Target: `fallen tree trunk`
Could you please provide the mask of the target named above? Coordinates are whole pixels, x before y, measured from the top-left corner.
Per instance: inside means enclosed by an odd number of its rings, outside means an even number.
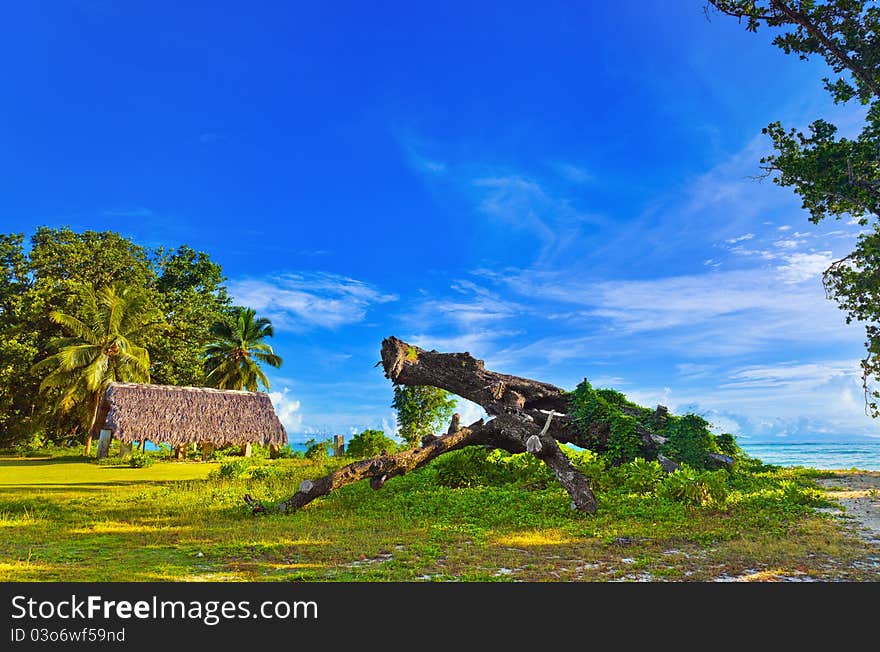
[[[425,465],[440,455],[466,446],[481,443],[484,429],[483,421],[479,420],[473,424],[437,438],[422,448],[411,449],[392,455],[384,455],[371,459],[359,460],[317,480],[305,480],[300,484],[297,493],[277,506],[280,511],[294,510],[307,504],[316,498],[326,495],[335,489],[369,477],[372,489],[379,489],[392,477],[403,474]]]
[[[275,506],[280,511],[293,511],[338,488],[368,478],[372,488],[379,489],[392,477],[406,473],[425,465],[442,454],[472,445],[488,445],[514,453],[530,453],[543,461],[570,495],[572,508],[587,513],[596,513],[596,499],[586,478],[572,463],[558,443],[571,443],[601,453],[612,427],[608,421],[577,422],[569,413],[571,394],[551,384],[486,370],[484,362],[466,353],[444,353],[424,350],[392,336],[382,341],[381,361],[386,377],[396,385],[437,387],[479,404],[491,418],[487,421],[480,420],[465,427],[459,426],[456,414],[445,435],[424,438],[421,447],[351,463],[320,479],[303,481],[294,495]],[[633,431],[647,457],[658,460],[669,473],[679,465],[658,452],[667,440],[650,429],[666,422],[669,417],[665,408],[660,406],[653,412],[630,404],[620,409],[623,414],[640,410],[647,413],[647,418],[635,424]],[[245,497],[255,511],[266,511],[264,507]],[[725,463],[733,459],[727,456],[715,455],[716,462]]]

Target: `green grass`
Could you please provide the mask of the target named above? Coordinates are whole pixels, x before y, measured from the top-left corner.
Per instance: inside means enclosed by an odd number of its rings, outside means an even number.
[[[0,581],[447,581],[608,581],[612,580],[705,581],[724,576],[769,579],[781,576],[810,576],[816,579],[878,580],[876,565],[871,566],[871,550],[843,530],[835,519],[812,508],[822,502],[809,488],[817,472],[757,467],[755,472],[733,476],[725,504],[701,508],[619,489],[597,491],[601,511],[592,517],[571,511],[567,494],[553,483],[540,490],[513,485],[448,488],[437,481],[437,469],[430,467],[391,480],[376,492],[363,482],[345,487],[290,515],[253,516],[241,498],[246,492],[268,504],[291,495],[301,479],[319,477],[338,461],[317,465],[305,460],[254,460],[253,464],[276,469],[263,479],[217,478],[218,462],[159,462],[144,468],[90,462],[74,456],[51,459],[0,458]]]

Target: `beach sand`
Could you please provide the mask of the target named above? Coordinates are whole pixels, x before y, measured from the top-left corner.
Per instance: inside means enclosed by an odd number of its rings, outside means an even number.
[[[821,479],[817,481],[830,498],[839,502],[845,510],[841,517],[859,537],[872,544],[880,545],[880,471],[855,471],[835,470],[833,478]]]

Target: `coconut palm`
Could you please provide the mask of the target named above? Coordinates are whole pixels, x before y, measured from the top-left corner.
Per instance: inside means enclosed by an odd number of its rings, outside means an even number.
[[[32,369],[37,372],[51,370],[40,385],[40,391],[58,391],[56,409],[65,413],[74,409],[83,413],[88,427],[85,454],[90,455],[93,430],[102,396],[110,382],[148,382],[150,361],[148,350],[139,344],[154,324],[147,321],[149,309],[146,297],[131,288],[117,284],[96,290],[88,289],[83,293],[81,306],[84,320],[57,310],[50,311],[49,318],[71,334],[53,341],[57,352],[34,365]]]
[[[234,307],[231,322],[217,322],[210,329],[211,334],[215,339],[207,344],[203,351],[206,380],[210,386],[220,389],[243,389],[254,392],[258,390],[258,384],[262,384],[267,391],[271,385],[259,365],[264,363],[276,368],[280,367],[282,360],[263,339],[274,335],[274,330],[269,320],[265,318],[257,318],[254,310],[250,308]]]

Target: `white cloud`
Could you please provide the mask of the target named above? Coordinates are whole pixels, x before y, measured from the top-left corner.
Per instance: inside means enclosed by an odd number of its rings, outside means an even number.
[[[300,412],[301,404],[300,400],[293,400],[288,396],[289,392],[289,388],[285,387],[280,391],[273,391],[268,394],[277,416],[284,426],[289,436],[290,435],[301,431],[303,418]]]
[[[584,307],[582,327],[591,331],[592,347],[596,346],[595,338],[601,336],[606,347],[632,348],[632,337],[640,335],[639,345],[649,350],[672,350],[688,355],[738,355],[746,352],[769,351],[780,343],[812,343],[816,341],[854,343],[861,339],[860,328],[846,326],[843,315],[833,302],[826,300],[821,283],[797,283],[798,279],[809,279],[818,267],[821,256],[791,255],[777,274],[765,269],[747,269],[631,281],[590,282],[573,274],[508,270],[493,277],[518,293],[550,302],[575,304]],[[569,336],[558,339],[570,348],[560,354],[570,359],[582,347],[577,344],[583,337]],[[780,278],[791,282],[781,287]],[[657,333],[656,337],[644,338],[648,333]]]
[[[756,365],[743,367],[728,374],[728,381],[719,385],[720,388],[761,389],[784,386],[792,390],[807,390],[822,386],[838,378],[848,377],[852,378],[858,376],[859,364],[857,360],[802,363],[781,363],[773,365]]]
[[[786,231],[791,230],[792,227],[788,225],[785,225],[778,227],[778,230],[781,231]]]
[[[461,425],[468,425],[480,419],[488,420],[488,415],[481,406],[468,400],[456,396],[456,405],[455,410],[459,415]]]
[[[753,239],[755,237],[753,233],[746,233],[746,234],[736,237],[725,240],[725,242],[729,244],[733,244]]]
[[[561,162],[554,165],[555,168],[564,179],[577,184],[584,184],[593,182],[596,178],[594,174],[587,169],[570,163]]]
[[[779,240],[773,243],[776,247],[784,249],[793,249],[797,248],[801,244],[804,242],[799,240],[793,240],[789,239],[787,240]]]
[[[407,305],[407,311],[399,317],[406,322],[418,325],[424,325],[430,323],[453,324],[467,329],[480,328],[489,323],[525,314],[530,311],[524,304],[503,298],[496,293],[467,280],[458,280],[449,285],[455,296],[449,298],[430,298]]]
[[[680,376],[688,378],[702,378],[710,376],[715,369],[715,366],[706,364],[694,363],[680,363],[675,366],[677,371]]]
[[[269,317],[276,327],[296,329],[309,328],[334,328],[362,321],[371,305],[390,302],[398,299],[395,295],[382,293],[367,283],[335,274],[311,272],[278,274],[264,279],[242,279],[231,281],[228,286],[230,294],[236,303],[254,308],[259,315]]]
[[[779,278],[786,284],[798,283],[820,277],[833,261],[830,251],[815,253],[793,253],[783,257],[786,263],[776,268]]]

